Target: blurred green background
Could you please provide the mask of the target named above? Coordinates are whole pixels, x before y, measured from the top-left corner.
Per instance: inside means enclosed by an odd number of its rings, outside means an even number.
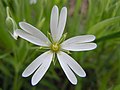
[[[120,0],[38,0],[36,4],[30,4],[30,0],[0,0],[0,90],[120,90]],[[78,81],[78,85],[73,85],[69,82],[57,60],[55,67],[52,63],[49,69],[45,75],[42,79],[37,85],[33,87],[30,82],[32,76],[26,78],[22,78],[21,74],[26,67],[39,55],[45,51],[39,50],[34,49],[34,45],[20,38],[16,40],[12,38],[9,32],[13,30],[13,27],[11,23],[7,23],[6,20],[7,15],[6,10],[7,5],[10,10],[10,17],[15,21],[17,25],[21,21],[25,21],[29,23],[38,28],[47,35],[47,31],[49,31],[50,17],[51,10],[54,5],[57,5],[60,9],[64,6],[66,6],[68,10],[67,24],[66,25],[65,32],[67,32],[67,38],[78,35],[92,34],[96,36],[96,42],[98,46],[95,50],[83,52],[72,52],[71,56],[83,67],[87,74],[86,78],[77,77]]]

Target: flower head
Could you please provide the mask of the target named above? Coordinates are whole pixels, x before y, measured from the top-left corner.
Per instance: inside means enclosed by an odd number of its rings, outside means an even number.
[[[39,56],[26,68],[22,74],[23,77],[27,77],[34,73],[34,74],[31,81],[32,85],[36,85],[41,79],[44,75],[48,69],[50,65],[53,58],[54,54],[57,54],[57,57],[60,64],[64,72],[69,80],[72,84],[77,84],[77,79],[75,75],[74,74],[75,72],[78,76],[83,77],[87,76],[86,75],[85,71],[82,68],[73,58],[66,53],[68,51],[85,51],[95,49],[97,45],[95,43],[91,43],[91,41],[95,40],[95,36],[94,35],[90,35],[76,36],[62,42],[61,41],[63,37],[62,37],[66,22],[67,16],[67,8],[65,7],[63,7],[60,13],[60,17],[59,14],[58,7],[56,6],[54,6],[51,13],[50,28],[51,32],[51,36],[52,40],[50,41],[41,31],[29,24],[25,22],[20,22],[19,25],[22,29],[23,30],[19,30],[19,29],[16,31],[19,36],[20,37],[36,45],[49,48],[49,51],[46,52]]]

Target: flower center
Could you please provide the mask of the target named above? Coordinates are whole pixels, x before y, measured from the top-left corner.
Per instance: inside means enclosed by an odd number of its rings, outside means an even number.
[[[55,43],[51,45],[51,50],[54,52],[58,52],[60,48],[60,45],[57,43]]]

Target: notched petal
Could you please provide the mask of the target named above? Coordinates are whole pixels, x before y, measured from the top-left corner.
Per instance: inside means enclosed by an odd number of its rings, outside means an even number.
[[[51,59],[50,58],[52,54],[50,51],[48,51],[44,53],[38,57],[26,68],[22,74],[23,77],[27,77],[31,75],[33,73],[34,73],[37,68],[41,66],[45,63],[46,63],[47,59]]]
[[[57,55],[59,62],[62,68],[68,79],[72,84],[76,85],[77,83],[77,79],[73,72],[65,61],[67,59],[64,57],[64,53],[63,52],[59,52]]]
[[[56,39],[56,41],[59,41],[64,31],[65,25],[66,25],[67,15],[67,9],[68,8],[64,7],[61,9],[60,16],[57,30],[58,31]]]
[[[38,38],[45,43],[49,45],[51,44],[49,40],[40,30],[29,24],[25,22],[19,22],[19,26],[26,32],[37,38]]]
[[[37,84],[42,78],[47,71],[51,63],[53,55],[53,52],[52,54],[49,50],[49,52],[46,53],[48,54],[44,55],[46,56],[41,59],[45,61],[42,63],[42,64],[37,70],[34,74],[31,80],[31,83],[33,86]]]
[[[61,59],[62,61],[63,59],[63,63],[64,63],[70,67],[77,75],[81,77],[85,77],[86,75],[85,71],[83,69],[72,57],[67,54],[63,52],[61,52],[60,51],[59,56]]]
[[[40,46],[44,46],[48,47],[49,45],[42,41],[40,41],[42,40],[38,38],[34,36],[33,36],[30,34],[22,30],[18,29],[17,28],[16,33],[17,35],[22,38],[36,45]]]
[[[56,5],[52,8],[51,15],[50,24],[50,28],[53,40],[56,40],[54,39],[58,36],[56,36],[58,31],[57,32],[58,23],[59,11],[57,6]]]
[[[84,35],[80,36],[76,36],[68,39],[63,42],[62,45],[67,45],[75,43],[83,43],[90,42],[95,40],[95,36],[93,35]]]
[[[74,44],[65,45],[61,45],[61,48],[65,50],[76,51],[86,51],[95,49],[97,46],[95,43],[80,43],[82,44],[76,43],[72,43]]]

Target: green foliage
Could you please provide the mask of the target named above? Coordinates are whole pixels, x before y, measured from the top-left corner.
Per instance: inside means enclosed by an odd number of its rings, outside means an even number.
[[[36,4],[30,4],[28,0],[0,0],[0,90],[120,90],[120,34],[120,1],[118,0],[62,0],[38,0]],[[31,24],[39,29],[47,35],[47,33],[49,30],[50,20],[50,16],[51,10],[54,5],[58,5],[60,9],[65,5],[68,9],[68,13],[67,24],[65,30],[68,34],[67,33],[67,38],[78,35],[87,34],[92,34],[96,36],[96,42],[98,46],[95,50],[84,52],[76,52],[71,54],[79,64],[83,67],[87,74],[87,78],[82,78],[78,77],[78,84],[75,86],[70,83],[66,77],[59,64],[58,60],[54,66],[53,63],[44,77],[37,85],[33,87],[30,83],[31,77],[26,78],[22,78],[21,74],[26,67],[38,56],[44,51],[42,50],[37,50],[33,47],[37,47],[24,40],[18,38],[18,40],[14,40],[9,33],[11,30],[6,23],[7,14],[6,9],[8,6],[10,10],[10,16],[17,24],[21,21],[25,21]]]

